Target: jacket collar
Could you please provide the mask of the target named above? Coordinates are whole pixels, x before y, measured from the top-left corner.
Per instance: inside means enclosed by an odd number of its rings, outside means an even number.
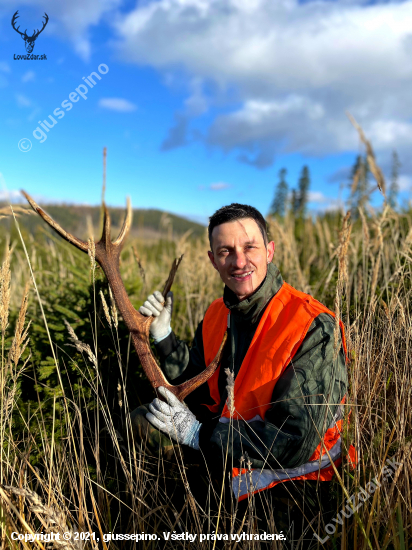
[[[244,323],[245,322],[256,323],[271,298],[276,294],[283,284],[283,279],[278,268],[271,262],[268,266],[267,274],[260,286],[256,289],[252,295],[240,302],[234,292],[225,285],[223,296],[223,300],[225,305],[238,322]]]

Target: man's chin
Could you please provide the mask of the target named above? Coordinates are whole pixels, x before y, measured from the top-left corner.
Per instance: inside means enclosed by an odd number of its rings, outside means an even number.
[[[247,286],[245,281],[245,283],[235,284],[234,285],[229,287],[234,293],[240,301],[241,301],[252,295],[255,292],[256,288],[252,280],[251,280]]]

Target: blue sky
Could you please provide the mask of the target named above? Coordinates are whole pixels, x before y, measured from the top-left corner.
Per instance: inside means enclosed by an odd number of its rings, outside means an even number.
[[[397,149],[401,163],[401,201],[407,201],[412,187],[410,146],[412,137],[412,0],[375,2],[348,0],[323,1],[267,0],[148,0],[136,2],[117,0],[0,0],[0,169],[3,199],[6,187],[12,198],[21,187],[44,202],[62,201],[97,204],[101,196],[103,146],[108,148],[106,200],[110,205],[122,205],[129,194],[135,207],[163,209],[202,221],[224,204],[237,201],[251,204],[267,214],[281,168],[286,167],[289,186],[295,188],[303,164],[309,165],[311,176],[311,210],[334,209],[347,194],[348,172],[362,146],[344,111],[349,111],[364,128],[386,177],[390,179],[392,150]],[[15,60],[13,56],[26,54],[25,43],[9,22],[18,8],[20,31],[40,29],[45,11],[50,21],[36,41],[33,54],[47,54],[47,60]],[[93,71],[99,75],[93,87],[86,84],[86,100],[75,91]],[[73,93],[77,94],[70,110],[61,109],[59,118],[52,113]],[[54,125],[50,116],[57,122],[46,134],[39,123]],[[27,138],[33,143],[29,152],[18,150],[28,146]],[[378,195],[373,204],[381,204]]]

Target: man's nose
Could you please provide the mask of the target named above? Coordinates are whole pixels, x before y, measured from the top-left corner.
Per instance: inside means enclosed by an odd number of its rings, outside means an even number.
[[[234,256],[234,263],[236,267],[241,268],[245,267],[247,265],[248,261],[247,257],[244,251],[242,250],[238,250],[240,251],[235,251]]]

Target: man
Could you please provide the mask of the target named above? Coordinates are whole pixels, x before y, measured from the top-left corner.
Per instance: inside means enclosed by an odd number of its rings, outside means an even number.
[[[343,404],[347,389],[346,354],[342,327],[343,343],[334,361],[334,314],[310,296],[295,290],[284,282],[279,271],[272,262],[275,246],[273,241],[268,242],[266,223],[262,215],[253,207],[235,203],[220,209],[211,216],[209,227],[210,250],[207,256],[225,284],[223,297],[212,303],[198,327],[190,351],[184,342],[177,340],[170,326],[172,311],[172,294],[168,295],[165,306],[161,293],[157,291],[151,295],[139,310],[142,314],[155,316],[151,329],[164,373],[173,384],[179,384],[204,370],[216,354],[226,330],[228,337],[220,367],[208,381],[187,397],[185,408],[165,387],[158,390],[168,403],[156,399],[148,406],[132,414],[134,424],[141,430],[141,416],[144,411],[149,422],[173,440],[203,452],[206,457],[216,456],[214,462],[222,470],[222,456],[226,456],[232,471],[232,487],[235,497],[241,501],[251,494],[276,496],[284,502],[292,495],[288,506],[276,507],[280,525],[303,490],[311,503],[310,520],[319,508],[316,480],[328,481],[333,477],[332,459],[338,465],[341,458],[341,437]],[[228,404],[227,384],[227,368],[235,375],[234,399]],[[300,498],[300,508],[305,505]]]

